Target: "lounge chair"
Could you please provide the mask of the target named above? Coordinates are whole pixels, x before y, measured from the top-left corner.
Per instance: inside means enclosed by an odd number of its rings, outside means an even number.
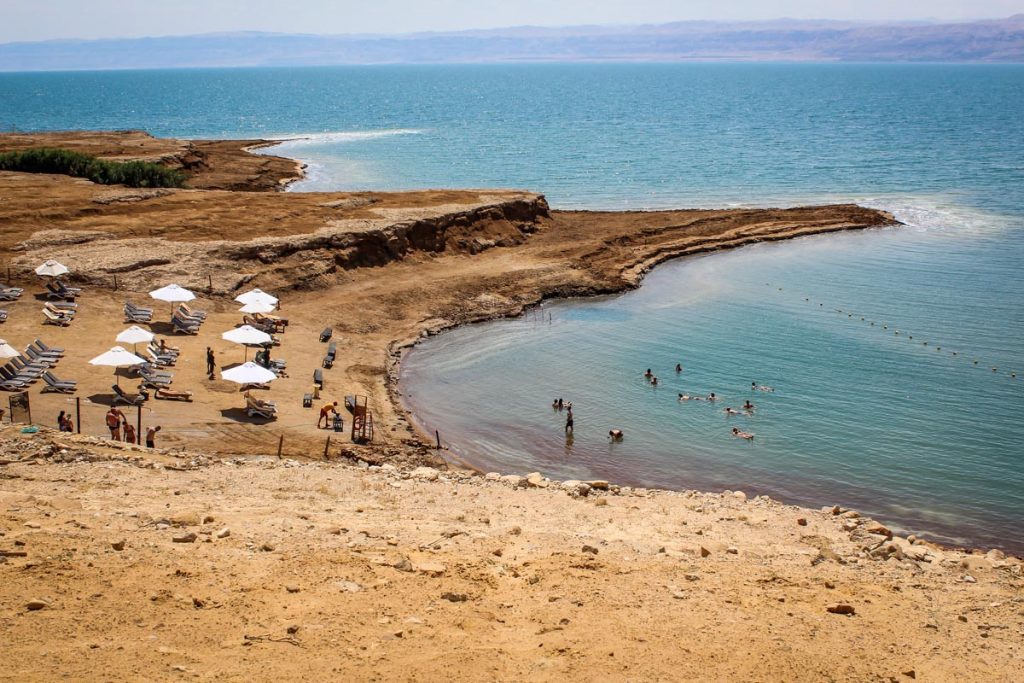
[[[15,288],[0,288],[0,301],[14,301],[21,297],[22,290]]]
[[[198,319],[199,320],[205,320],[208,312],[200,310],[193,310],[186,303],[181,303],[178,310],[183,313],[185,317]]]
[[[0,310],[0,322],[6,322],[7,318],[8,318],[8,314],[6,310]]]
[[[320,334],[320,339],[319,337],[321,343],[325,343],[331,339],[334,330],[330,327],[326,327]]]
[[[114,393],[113,402],[113,406],[122,403],[129,405],[139,405],[145,402],[146,396],[140,393],[138,394],[128,394],[116,384],[111,386]]]
[[[51,347],[45,344],[39,339],[37,337],[31,345],[38,349],[41,352],[45,354],[64,355],[65,349],[58,347]]]
[[[66,287],[62,289],[54,282],[48,282],[45,286],[47,299],[56,300],[73,301],[76,297],[78,293],[69,291]]]
[[[148,323],[152,321],[153,310],[150,308],[144,308],[138,307],[130,302],[125,302],[124,309],[125,322],[144,323]]]
[[[176,357],[172,356],[161,356],[154,353],[151,349],[148,349],[144,352],[153,365],[162,367],[173,366],[176,361]]]
[[[313,377],[313,381],[315,385],[322,389],[324,385],[323,373],[322,369],[315,369]]]
[[[76,382],[70,381],[63,381],[59,380],[50,373],[46,372],[41,375],[46,385],[42,390],[43,393],[51,392],[66,393],[73,393],[76,389]]]
[[[302,404],[304,408],[312,408],[313,404],[313,393],[305,393],[303,396]]]
[[[10,363],[16,370],[20,374],[37,378],[44,372],[49,369],[49,365],[31,361],[24,358],[24,355],[10,359]]]
[[[24,355],[27,356],[30,362],[48,367],[51,367],[59,362],[60,356],[42,354],[30,345],[27,347]]]
[[[27,386],[36,380],[38,376],[31,374],[21,372],[13,365],[8,363],[0,367],[0,381],[6,382],[15,385]]]
[[[168,400],[180,400],[190,402],[192,401],[192,391],[175,391],[164,388],[156,388],[154,395],[155,399]]]
[[[260,416],[268,419],[276,419],[277,415],[276,403],[269,401],[263,401],[252,396],[248,392],[245,394],[246,402],[246,412],[250,417]]]
[[[55,313],[49,309],[45,308],[42,311],[44,314],[43,324],[51,324],[59,326],[68,326],[71,322],[71,318]]]
[[[174,332],[193,335],[198,334],[199,330],[199,325],[194,323],[190,323],[177,317],[171,319],[172,328]]]
[[[43,308],[58,316],[71,320],[75,317],[77,311],[73,309],[66,309],[58,306],[51,302],[46,302]]]

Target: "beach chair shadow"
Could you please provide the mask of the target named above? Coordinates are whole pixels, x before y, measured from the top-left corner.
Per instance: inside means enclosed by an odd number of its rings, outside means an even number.
[[[269,421],[267,418],[257,416],[255,417],[250,417],[247,412],[246,408],[240,407],[232,407],[220,411],[222,416],[226,419],[247,424],[263,424]]]
[[[166,336],[174,336],[174,327],[170,322],[162,321],[153,321],[148,323],[151,332],[157,335]]]

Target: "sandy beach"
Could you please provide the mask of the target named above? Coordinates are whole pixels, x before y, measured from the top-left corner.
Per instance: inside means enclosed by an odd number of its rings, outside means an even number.
[[[842,509],[808,510],[739,494],[635,491],[604,482],[562,484],[523,472],[486,475],[449,468],[404,410],[398,376],[403,353],[418,339],[460,324],[516,314],[546,298],[610,293],[637,286],[650,269],[667,259],[806,235],[893,225],[892,215],[858,206],[640,212],[551,211],[542,195],[518,190],[278,193],[302,173],[296,161],[247,152],[267,141],[177,141],[131,133],[0,134],[0,150],[63,145],[105,158],[158,160],[189,173],[190,190],[136,190],[52,175],[0,173],[0,273],[27,290],[19,301],[1,305],[10,315],[0,334],[19,349],[37,337],[67,350],[54,374],[80,383],[74,398],[30,389],[34,419],[49,426],[60,410],[81,410],[82,437],[0,433],[0,550],[15,553],[1,559],[0,618],[9,634],[0,650],[13,663],[0,678],[43,681],[54,677],[136,679],[308,676],[414,680],[559,679],[1012,680],[1023,632],[1021,563],[1000,553],[965,552],[892,537],[882,524]],[[195,392],[192,403],[149,400],[139,416],[144,425],[161,424],[160,453],[125,452],[100,441],[114,373],[86,362],[114,344],[125,300],[150,306],[147,291],[172,282],[194,289],[207,318],[198,336],[168,335],[169,306],[157,304],[152,330],[182,350],[172,388]],[[232,297],[254,285],[277,294],[289,324],[272,356],[287,360],[287,374],[261,394],[278,402],[280,416],[270,423],[247,418],[237,385],[205,375],[204,349],[213,347],[220,367],[242,362],[244,349],[219,337],[242,321]],[[42,326],[40,283],[30,270],[49,257],[69,265],[72,283],[87,289],[70,327]],[[373,443],[362,445],[315,427],[318,405],[354,394],[367,396],[375,427]],[[331,326],[339,353],[313,409],[301,406],[326,348],[317,337]]]

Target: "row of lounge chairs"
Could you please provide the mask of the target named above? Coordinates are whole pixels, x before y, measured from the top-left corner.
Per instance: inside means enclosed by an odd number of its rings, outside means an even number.
[[[24,291],[22,288],[14,287],[10,287],[0,284],[0,301],[14,301],[20,298]]]
[[[243,324],[247,324],[268,334],[283,333],[288,325],[288,320],[277,316],[256,313],[243,315]]]
[[[50,370],[58,363],[64,352],[62,348],[50,347],[37,339],[27,347],[24,353],[10,360],[0,368],[0,389],[8,391],[21,391],[40,379],[47,385],[43,388],[43,392],[73,393],[76,389],[76,382],[57,378]]]

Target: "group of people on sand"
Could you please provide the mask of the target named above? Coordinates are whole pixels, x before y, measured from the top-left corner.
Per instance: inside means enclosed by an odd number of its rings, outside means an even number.
[[[105,422],[110,432],[110,436],[112,440],[133,444],[138,443],[138,436],[134,427],[128,420],[122,411],[115,406],[110,408],[105,416]],[[145,444],[148,448],[155,448],[155,442],[156,434],[161,431],[161,426],[150,426],[146,431]],[[65,418],[70,424],[70,416]],[[62,410],[61,415],[65,415]]]

